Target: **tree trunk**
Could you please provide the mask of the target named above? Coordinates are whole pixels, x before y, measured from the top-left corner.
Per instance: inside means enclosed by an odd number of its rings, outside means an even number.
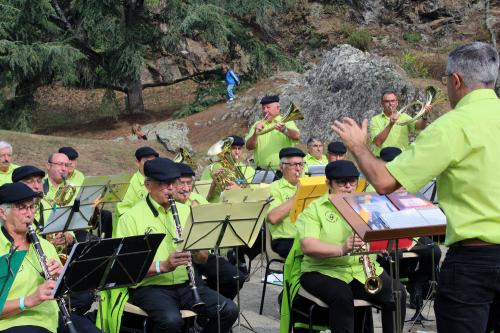
[[[142,85],[140,79],[135,79],[130,82],[127,86],[127,112],[133,114],[141,113],[145,113],[143,97]]]

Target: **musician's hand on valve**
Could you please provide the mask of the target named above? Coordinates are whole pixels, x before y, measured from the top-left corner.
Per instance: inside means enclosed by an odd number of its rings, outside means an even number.
[[[257,134],[261,132],[264,128],[264,122],[258,122],[255,126],[255,131]]]
[[[389,120],[391,124],[395,124],[398,120],[400,116],[401,115],[397,112],[392,112],[392,113]]]
[[[286,128],[284,123],[279,122],[279,124],[278,122],[275,126],[275,129],[281,132],[283,132],[285,129]]]
[[[25,298],[25,306],[28,308],[34,307],[34,306],[38,305],[47,300],[52,300],[53,298],[51,294],[56,285],[56,281],[52,280],[46,280],[45,282],[38,287],[34,293],[26,297]]]
[[[425,114],[427,114],[431,112],[432,112],[433,106],[430,104],[424,107],[425,109]]]
[[[365,243],[364,242],[359,236],[355,235],[350,235],[345,242],[342,247],[342,255],[345,255],[355,250],[357,250],[363,247]]]
[[[364,119],[360,127],[352,118],[344,117],[342,121],[336,120],[332,126],[333,131],[340,137],[348,149],[351,151],[357,147],[362,146],[366,146],[368,141],[368,119]]]
[[[227,182],[229,183],[227,184],[225,189],[227,190],[236,189],[240,188],[240,186],[234,182],[230,181],[231,182]]]
[[[185,252],[175,252],[171,253],[167,260],[163,261],[160,263],[160,267],[162,272],[170,272],[175,270],[178,266],[185,265],[191,262],[191,252],[187,251],[183,251]]]
[[[53,276],[58,276],[61,274],[63,266],[62,267],[61,263],[54,259],[48,259],[47,262],[47,267],[50,275]]]

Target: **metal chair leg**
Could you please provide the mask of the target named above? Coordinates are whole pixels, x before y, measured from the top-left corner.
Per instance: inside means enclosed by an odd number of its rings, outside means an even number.
[[[266,266],[265,274],[264,278],[263,289],[261,297],[261,300],[259,314],[262,315],[264,302],[265,295],[266,291],[267,283],[267,276],[269,275],[270,265],[272,261],[269,261]]]

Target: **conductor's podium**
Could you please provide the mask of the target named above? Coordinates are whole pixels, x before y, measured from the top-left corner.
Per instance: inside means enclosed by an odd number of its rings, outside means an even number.
[[[137,333],[143,332],[146,333],[151,331],[149,326],[152,325],[147,321],[148,317],[147,313],[137,306],[130,303],[126,303],[124,309],[122,324],[120,332]],[[180,310],[181,315],[184,321],[184,332],[189,332],[189,328],[192,326],[197,315],[196,313],[190,310]]]

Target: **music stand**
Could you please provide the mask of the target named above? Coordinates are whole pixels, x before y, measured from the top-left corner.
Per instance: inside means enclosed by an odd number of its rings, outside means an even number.
[[[103,327],[102,311],[100,299],[97,295],[100,291],[117,288],[122,288],[137,284],[145,277],[156,253],[158,247],[165,236],[164,234],[147,234],[122,238],[92,240],[74,245],[52,293],[53,298],[61,297],[70,292],[93,291],[99,301],[101,328]]]
[[[182,236],[183,240],[179,244],[179,249],[183,251],[204,250],[214,249],[216,254],[218,253],[220,248],[243,246],[252,247],[258,236],[265,218],[271,199],[265,201],[236,203],[220,203],[191,207],[191,212],[190,217],[183,228]],[[218,327],[220,331],[220,299],[219,280],[217,284],[218,302]],[[216,266],[217,278],[219,275],[219,263],[217,257]],[[245,328],[255,332],[244,316],[247,323],[250,327]],[[238,310],[240,314],[240,303],[238,299]],[[238,325],[241,325],[238,318]]]
[[[273,182],[275,177],[275,171],[268,169],[264,170],[256,170],[256,171],[253,178],[251,182],[251,184],[256,184],[265,183],[269,184]]]
[[[86,202],[86,198],[93,197],[93,193],[100,193],[100,200],[107,203],[120,202],[125,195],[129,186],[132,175],[112,175],[110,176],[94,176],[86,177],[81,187],[79,195],[82,202]]]
[[[201,195],[205,198],[207,198],[208,194],[209,194],[210,188],[212,184],[212,180],[196,180],[194,184],[193,189],[195,192]]]
[[[295,201],[289,215],[291,223],[295,223],[298,216],[310,203],[321,196],[327,192],[328,188],[326,184],[326,176],[317,176],[315,177],[301,177],[299,180],[299,185],[295,194]]]
[[[223,191],[221,194],[220,201],[223,202],[230,203],[253,202],[266,201],[270,196],[270,185],[262,183],[254,187],[242,188],[237,188]]]
[[[312,166],[308,166],[308,171],[306,174],[311,177],[318,176],[325,176],[325,169],[326,165],[310,165]]]
[[[2,312],[9,293],[18,272],[24,259],[27,252],[26,250],[21,250],[17,251],[15,247],[11,247],[9,253],[0,257],[0,313]]]

